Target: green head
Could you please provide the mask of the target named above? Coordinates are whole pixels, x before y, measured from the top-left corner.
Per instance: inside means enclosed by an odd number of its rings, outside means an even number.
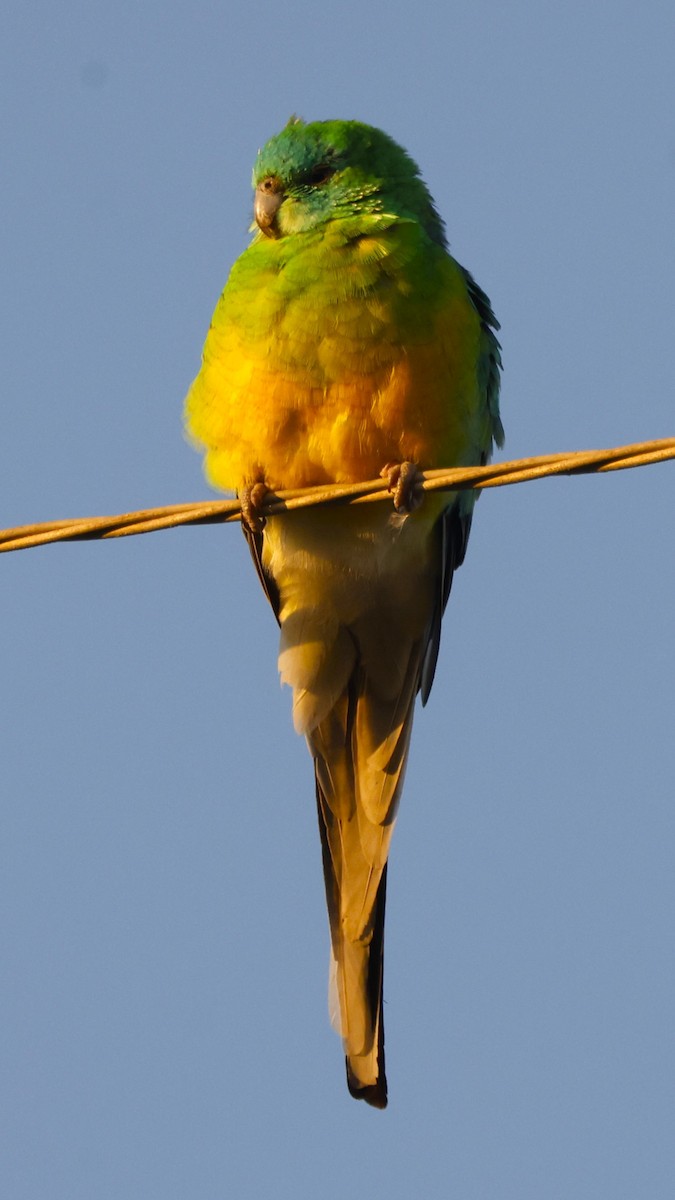
[[[253,174],[256,222],[263,233],[275,237],[311,230],[333,219],[369,214],[386,213],[418,220],[432,240],[445,245],[443,225],[416,165],[403,148],[381,130],[358,122],[337,120],[307,123],[292,117],[286,127],[259,151]]]

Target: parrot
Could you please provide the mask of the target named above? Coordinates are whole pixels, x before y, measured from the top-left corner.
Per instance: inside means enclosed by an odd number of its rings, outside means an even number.
[[[486,294],[449,252],[443,222],[414,160],[387,133],[357,120],[305,121],[295,116],[258,151],[253,172],[253,238],[231,269],[206,337],[200,370],[189,391],[185,407],[187,436],[205,455],[206,476],[216,489],[237,493],[254,566],[280,627],[279,674],[292,691],[293,726],[306,739],[313,762],[331,947],[329,1010],[344,1047],[350,1095],[382,1110],[387,1105],[383,1010],[383,951],[388,855],[404,779],[417,694],[426,705],[436,669],[442,620],[455,570],[464,562],[476,491],[424,492],[422,470],[486,464],[504,437],[499,408],[501,361],[497,322]],[[383,476],[392,498],[373,503],[312,506],[264,516],[265,499],[278,490],[360,482]]]

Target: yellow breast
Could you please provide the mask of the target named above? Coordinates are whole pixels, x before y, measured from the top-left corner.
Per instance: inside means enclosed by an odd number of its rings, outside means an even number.
[[[413,223],[401,223],[373,238],[341,238],[338,231],[291,254],[284,241],[252,245],[235,266],[216,311],[205,345],[202,367],[187,400],[188,430],[206,449],[206,472],[215,486],[228,491],[261,478],[273,489],[309,486],[329,482],[349,482],[375,477],[386,463],[408,459],[426,467],[476,461],[485,440],[484,401],[478,383],[481,326],[459,266],[439,247],[423,247],[428,261],[420,279],[418,233]]]

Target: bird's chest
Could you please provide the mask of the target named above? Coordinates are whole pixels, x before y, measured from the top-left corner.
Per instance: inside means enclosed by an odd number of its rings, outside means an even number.
[[[476,356],[475,321],[463,294],[445,294],[441,286],[414,285],[409,272],[387,270],[384,261],[366,257],[362,249],[299,271],[295,265],[224,297],[224,309],[209,334],[196,398],[194,430],[210,447],[210,477],[222,487],[236,487],[252,478],[264,478],[272,488],[309,486],[327,482],[349,482],[375,477],[387,462],[409,459],[429,468],[443,464],[464,427],[467,396],[475,390]]]

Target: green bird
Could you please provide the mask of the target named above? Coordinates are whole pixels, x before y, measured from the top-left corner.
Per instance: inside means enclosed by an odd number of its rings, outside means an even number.
[[[448,252],[443,223],[411,157],[384,132],[356,121],[303,122],[295,118],[258,153],[253,175],[255,231],[252,242],[233,266],[206,339],[201,369],[187,397],[186,418],[190,436],[206,450],[206,474],[217,488],[239,492],[251,555],[281,628],[279,674],[293,690],[293,720],[313,756],[332,951],[331,1014],[344,1041],[349,1092],[381,1109],[387,1104],[382,1003],[384,918],[388,851],[402,787],[417,693],[425,704],[432,687],[442,622],[454,571],[464,560],[476,492],[422,494],[420,469],[484,464],[503,439],[498,402],[501,360],[494,316],[486,295]],[[380,473],[387,477],[395,502],[305,509],[261,520],[260,507],[268,490],[368,480]]]

